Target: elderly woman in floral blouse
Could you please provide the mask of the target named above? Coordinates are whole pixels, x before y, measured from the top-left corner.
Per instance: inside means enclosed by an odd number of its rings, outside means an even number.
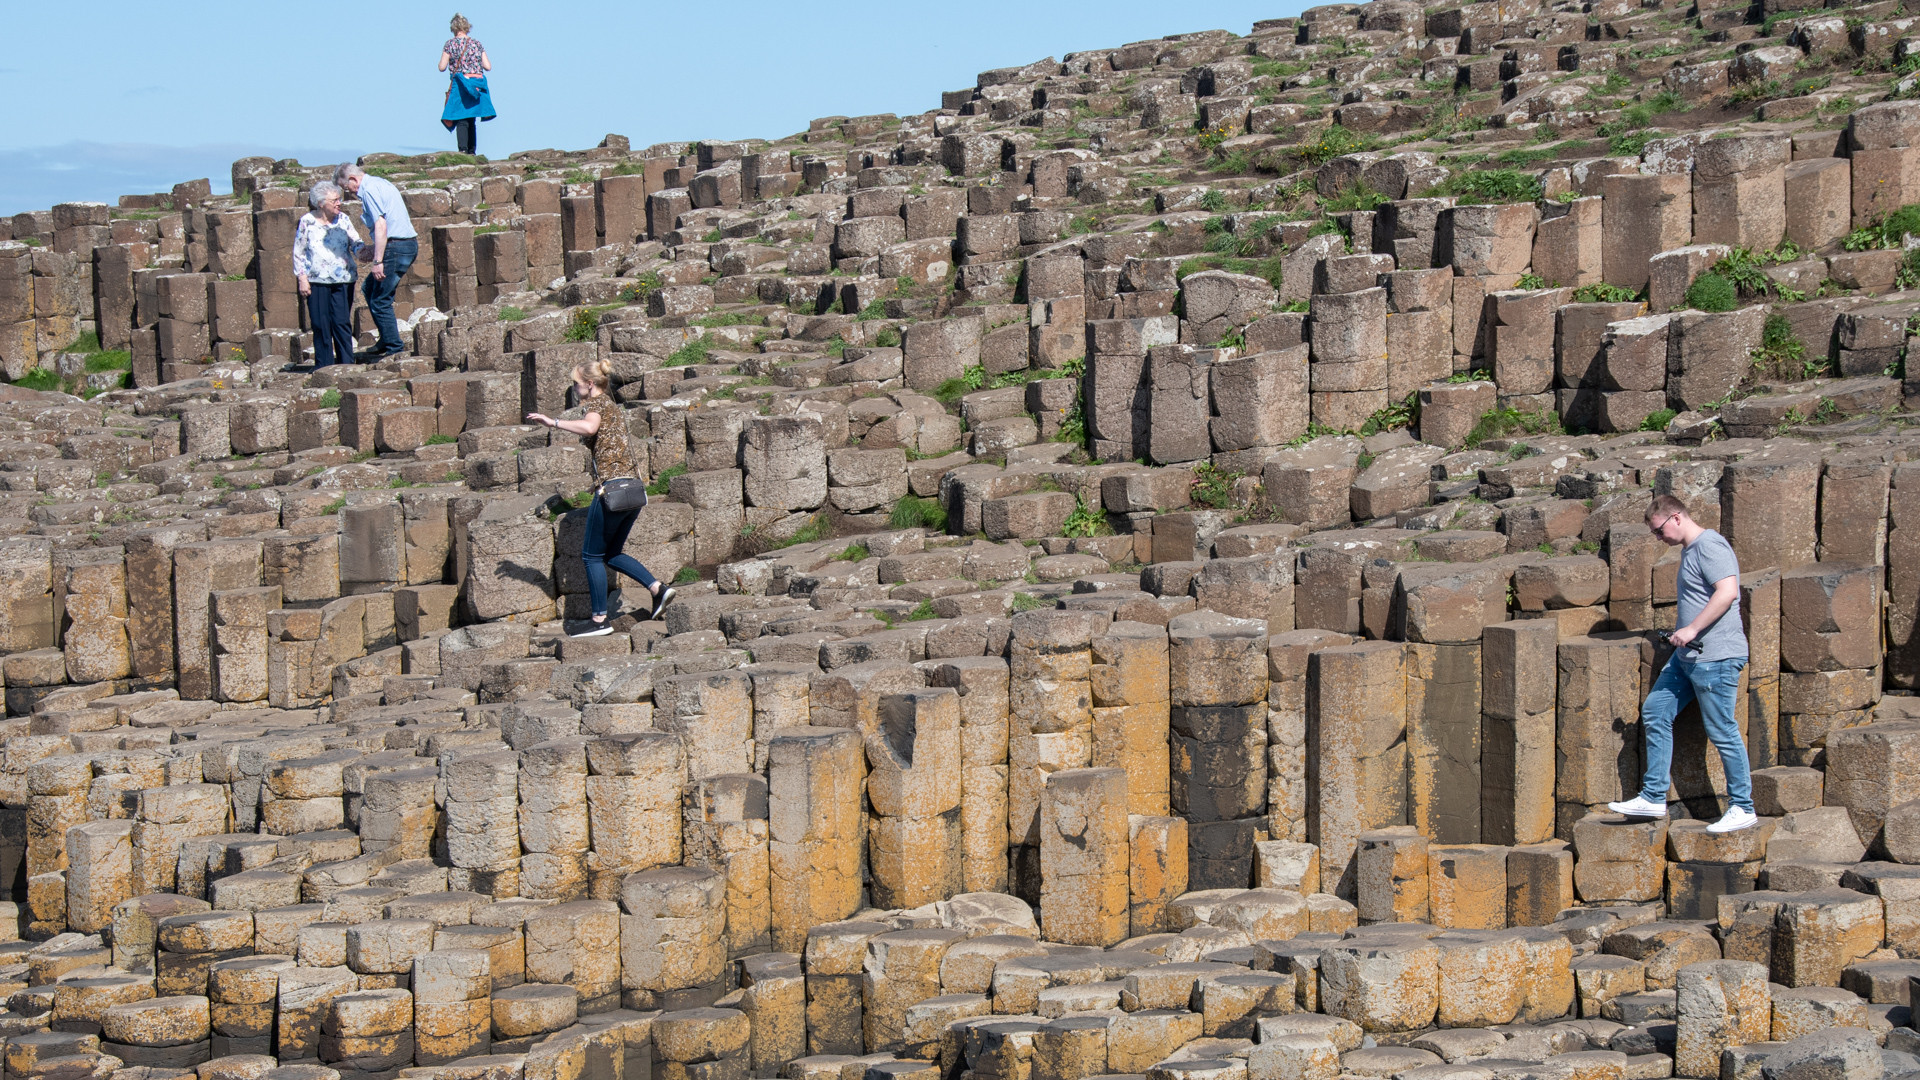
[[[336,363],[353,363],[353,346],[350,317],[357,258],[364,246],[350,219],[341,212],[343,190],[334,183],[321,181],[311,189],[309,200],[313,209],[299,220],[293,247],[293,268],[301,295],[307,298],[314,348],[316,369]]]

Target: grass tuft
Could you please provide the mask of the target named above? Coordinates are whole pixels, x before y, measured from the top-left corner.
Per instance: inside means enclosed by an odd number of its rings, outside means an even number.
[[[1733,280],[1724,274],[1710,270],[1697,277],[1685,292],[1684,301],[1688,307],[1704,312],[1726,312],[1734,310],[1739,306],[1738,292]]]
[[[1339,156],[1371,150],[1377,143],[1378,139],[1370,134],[1354,132],[1336,123],[1324,131],[1314,142],[1297,147],[1294,151],[1295,155],[1305,162],[1317,166]]]
[[[685,462],[667,467],[656,474],[654,478],[647,486],[647,494],[662,496],[669,494],[670,482],[673,478],[684,474],[689,470]]]
[[[691,321],[690,325],[709,328],[743,325],[766,325],[765,315],[752,314],[740,312],[724,312],[706,315]]]
[[[945,531],[948,513],[937,499],[917,497],[909,494],[896,501],[889,518],[889,526],[894,529],[922,527],[935,532]]]
[[[706,337],[700,337],[688,341],[668,356],[661,366],[665,367],[688,366],[707,363],[712,344]]]
[[[1476,448],[1483,442],[1516,434],[1559,434],[1563,429],[1557,415],[1550,413],[1525,412],[1512,407],[1500,407],[1487,411],[1477,422],[1466,438],[1465,445],[1468,449]]]
[[[1809,357],[1804,345],[1795,335],[1790,321],[1778,312],[1768,315],[1764,325],[1761,345],[1751,351],[1752,368],[1760,377],[1793,381],[1815,378],[1828,373],[1829,363],[1827,356]]]
[[[1070,538],[1112,535],[1114,531],[1105,514],[1095,508],[1088,508],[1077,495],[1075,510],[1066,518],[1062,528],[1062,535]]]
[[[1533,202],[1543,197],[1540,177],[1512,168],[1459,171],[1429,191],[1427,195],[1455,195],[1462,204],[1491,204]]]
[[[1572,303],[1610,303],[1629,302],[1639,299],[1639,291],[1604,283],[1596,283],[1576,287],[1571,294]]]
[[[1392,403],[1370,415],[1358,431],[1361,436],[1370,436],[1385,431],[1396,430],[1411,427],[1419,420],[1418,391],[1410,391],[1402,400]]]
[[[1193,481],[1190,486],[1190,500],[1194,505],[1217,509],[1225,509],[1233,504],[1233,484],[1241,474],[1224,472],[1208,462],[1202,462],[1195,468]]]
[[[826,514],[816,514],[808,523],[778,545],[781,548],[816,542],[828,538],[832,532],[832,524]]]
[[[594,340],[597,332],[601,312],[587,306],[575,311],[563,336],[563,342],[585,342]]]
[[[1846,251],[1858,251],[1901,246],[1904,236],[1910,233],[1920,235],[1920,204],[1908,204],[1900,207],[1884,217],[1848,234],[1842,243]]]

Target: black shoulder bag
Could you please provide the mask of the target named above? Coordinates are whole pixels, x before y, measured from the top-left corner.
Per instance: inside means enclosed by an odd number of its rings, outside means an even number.
[[[630,477],[623,477],[603,482],[600,489],[600,498],[607,509],[614,512],[624,512],[643,508],[647,503],[646,485],[641,479]]]

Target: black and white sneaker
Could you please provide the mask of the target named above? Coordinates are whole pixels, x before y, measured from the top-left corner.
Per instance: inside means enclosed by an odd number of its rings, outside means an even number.
[[[662,618],[664,612],[672,602],[677,594],[676,590],[670,586],[663,586],[662,590],[653,600],[652,609],[648,617],[650,621],[657,621]]]
[[[583,620],[569,630],[568,636],[575,638],[588,638],[609,635],[614,631],[610,621],[595,622],[591,620]]]

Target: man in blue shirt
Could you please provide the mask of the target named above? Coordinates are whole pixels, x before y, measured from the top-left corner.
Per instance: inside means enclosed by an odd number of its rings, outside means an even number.
[[[394,311],[393,298],[399,284],[418,256],[417,234],[412,224],[401,193],[394,184],[380,177],[366,174],[356,163],[338,165],[334,173],[334,182],[361,200],[363,221],[368,230],[370,243],[361,256],[372,264],[364,289],[368,307],[379,333],[379,342],[362,357],[375,360],[405,352]]]
[[[1724,833],[1756,825],[1747,752],[1736,719],[1736,699],[1741,671],[1750,657],[1739,610],[1740,588],[1738,561],[1727,539],[1694,521],[1681,501],[1670,495],[1655,496],[1645,516],[1650,531],[1668,546],[1684,545],[1677,576],[1677,628],[1667,636],[1674,650],[1644,701],[1641,714],[1647,764],[1640,793],[1627,801],[1609,803],[1610,810],[1634,818],[1666,817],[1674,717],[1691,701],[1697,701],[1707,735],[1720,755],[1726,777],[1729,807],[1724,817],[1706,827],[1709,832]]]

